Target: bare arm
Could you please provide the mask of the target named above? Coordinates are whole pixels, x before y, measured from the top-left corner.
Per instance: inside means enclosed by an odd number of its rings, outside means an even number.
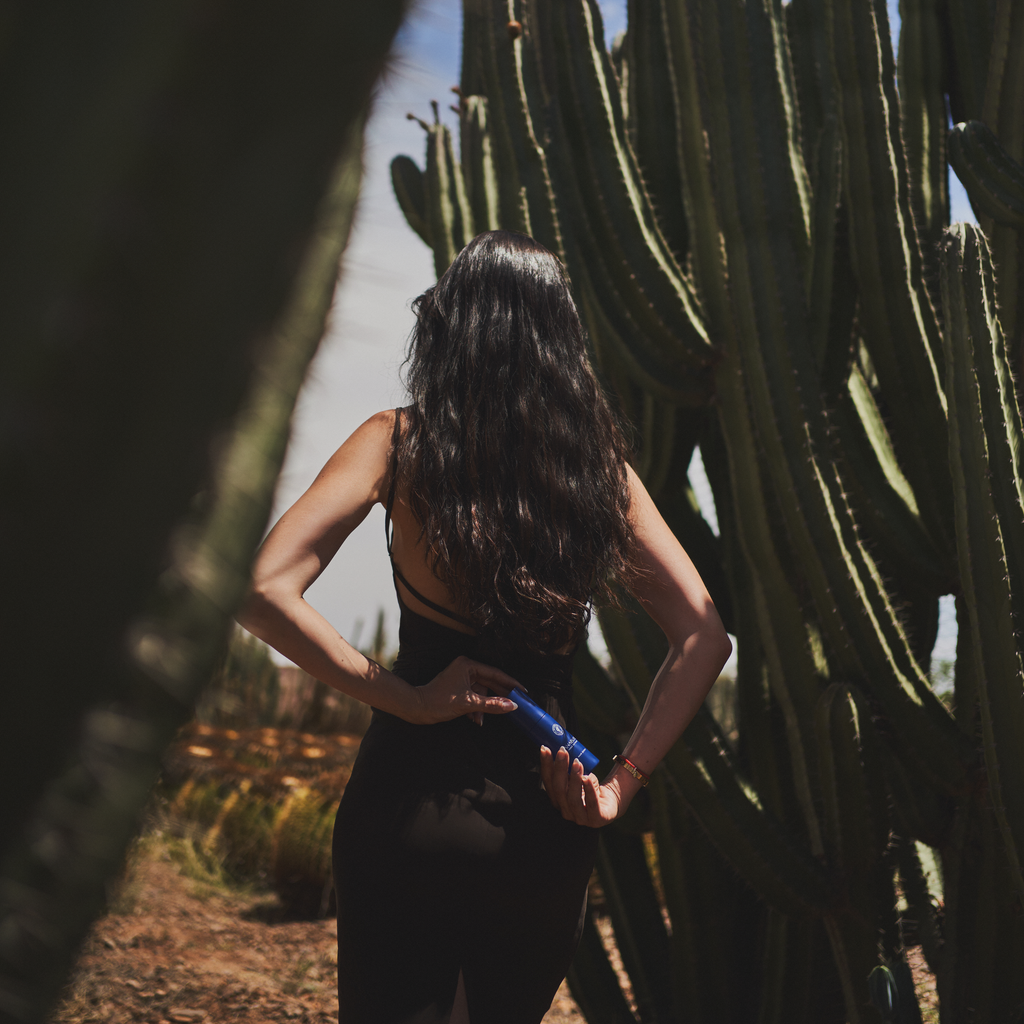
[[[644,710],[622,754],[648,775],[656,767],[698,711],[730,653],[731,643],[701,578],[631,468],[627,467],[631,494],[631,510],[644,576],[633,592],[668,638],[671,647],[652,683]],[[600,785],[593,775],[584,777],[579,761],[570,766],[564,749],[555,757],[542,751],[541,772],[550,797],[566,818],[597,827],[623,814],[642,784],[617,763]]]
[[[330,562],[346,538],[362,522],[374,504],[385,499],[389,482],[389,451],[395,413],[387,410],[369,419],[338,449],[303,496],[288,510],[267,537],[255,559],[251,592],[236,618],[246,628],[321,681],[375,707],[417,724],[441,721],[467,714],[508,712],[513,704],[500,696],[484,696],[486,686],[507,692],[516,682],[498,670],[461,657],[427,686],[413,687],[360,653],[338,634],[328,622],[304,600],[304,593]]]

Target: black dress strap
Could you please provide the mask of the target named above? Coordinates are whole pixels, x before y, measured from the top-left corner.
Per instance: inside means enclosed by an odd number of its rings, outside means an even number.
[[[396,409],[395,422],[392,439],[392,448],[390,470],[390,481],[387,500],[385,507],[385,526],[387,549],[394,576],[414,598],[425,606],[450,619],[466,626],[475,628],[472,620],[438,604],[420,593],[409,583],[394,561],[392,550],[393,538],[392,511],[396,494],[398,462],[398,447],[401,436],[402,409]],[[401,597],[396,584],[396,592],[401,603]]]

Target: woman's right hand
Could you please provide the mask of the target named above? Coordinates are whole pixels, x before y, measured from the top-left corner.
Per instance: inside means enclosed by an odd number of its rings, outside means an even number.
[[[435,724],[468,715],[478,724],[482,724],[484,714],[504,714],[514,710],[517,705],[505,695],[521,687],[515,679],[498,669],[481,663],[461,655],[426,685],[412,688],[416,701],[406,719],[414,724]],[[488,695],[487,690],[497,691],[498,695]]]

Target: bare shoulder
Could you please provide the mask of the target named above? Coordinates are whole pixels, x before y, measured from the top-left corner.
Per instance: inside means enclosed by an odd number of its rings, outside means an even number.
[[[359,426],[347,440],[342,447],[353,443],[376,449],[382,449],[386,452],[390,449],[396,418],[402,410],[394,409],[387,409],[376,413]]]
[[[356,490],[363,501],[375,502],[384,500],[389,482],[391,444],[398,410],[390,409],[376,413],[358,427],[334,453],[320,472],[310,490],[332,489],[344,479],[347,490]]]

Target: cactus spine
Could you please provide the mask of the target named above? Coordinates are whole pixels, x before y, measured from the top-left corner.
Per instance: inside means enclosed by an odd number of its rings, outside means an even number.
[[[610,901],[616,934],[648,955],[625,957],[649,1020],[878,1021],[868,998],[868,975],[881,963],[898,990],[900,1019],[917,1019],[903,944],[920,940],[939,979],[943,1021],[960,1021],[969,1007],[1004,1008],[1024,999],[1024,984],[1008,966],[1024,952],[1024,934],[999,886],[1019,887],[1024,806],[1005,781],[1022,776],[1021,665],[1016,639],[1022,523],[1017,412],[993,283],[1012,258],[969,228],[947,236],[939,317],[938,267],[927,263],[947,224],[945,90],[956,115],[992,104],[1001,118],[1024,70],[1018,4],[904,3],[898,69],[881,0],[631,1],[627,33],[609,55],[594,0],[464,0],[463,122],[485,99],[501,226],[529,228],[567,262],[603,381],[638,428],[638,471],[695,560],[738,640],[737,743],[731,743],[708,710],[699,714],[658,774],[649,812],[672,929],[668,1005],[660,979],[665,936],[646,925],[644,868],[616,827],[599,865],[606,892],[639,894]],[[614,662],[610,675],[583,653],[576,674],[586,742],[601,751],[630,726],[665,646],[638,608],[599,616]],[[939,595],[956,593],[960,627],[954,713],[933,691],[929,674]],[[976,176],[1012,211],[1016,136],[996,131],[1006,157],[989,145]],[[714,493],[722,534],[716,539],[688,500],[687,466],[698,442]],[[936,848],[943,866],[945,915],[937,915],[915,843]],[[573,978],[583,1005],[595,1006],[602,976],[589,945]],[[463,179],[475,182],[486,170],[476,141],[461,153]],[[1006,948],[976,942],[981,932],[999,934]],[[896,913],[897,877],[909,911]],[[1003,967],[980,969],[986,954]]]

